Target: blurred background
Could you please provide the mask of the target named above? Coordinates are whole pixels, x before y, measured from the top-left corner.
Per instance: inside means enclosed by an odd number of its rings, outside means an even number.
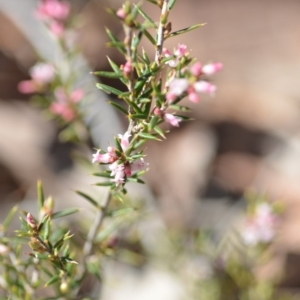
[[[266,272],[272,273],[281,269],[287,270],[287,276],[282,286],[293,288],[300,288],[300,94],[300,23],[299,18],[300,2],[295,0],[255,0],[249,1],[227,0],[186,0],[178,1],[170,16],[174,31],[198,23],[208,23],[197,30],[168,41],[165,46],[170,49],[183,42],[203,64],[218,61],[224,64],[223,70],[213,79],[218,88],[215,98],[203,97],[198,105],[185,101],[192,109],[194,121],[181,124],[180,129],[172,129],[165,143],[148,143],[147,148],[147,160],[151,166],[146,178],[150,191],[138,190],[136,195],[151,198],[167,226],[178,228],[195,228],[201,226],[212,229],[217,239],[224,235],[233,224],[237,224],[242,217],[245,205],[244,192],[250,189],[266,194],[272,200],[282,200],[286,207],[278,241],[275,246],[276,256]],[[0,198],[1,204],[0,221],[12,205],[20,202],[27,208],[34,198],[36,179],[41,178],[48,193],[52,194],[66,205],[70,203],[76,204],[77,198],[71,190],[87,186],[92,180],[69,159],[73,145],[61,143],[57,138],[58,130],[55,124],[44,119],[39,110],[31,105],[28,98],[17,91],[18,82],[28,78],[28,70],[36,61],[39,55],[34,42],[40,29],[32,30],[31,35],[23,34],[27,29],[26,19],[31,22],[33,1],[25,0],[20,7],[16,1],[0,0]],[[105,47],[106,38],[105,25],[121,38],[123,32],[121,26],[105,12],[105,7],[119,8],[123,2],[117,0],[72,1],[75,11],[80,13],[82,26],[79,36],[79,43],[85,58],[92,70],[109,70],[106,54],[119,64],[125,63],[116,51]],[[157,21],[159,11],[146,3],[144,10]],[[144,48],[150,53],[155,53],[149,44],[145,43]],[[87,74],[87,81],[94,78]]]

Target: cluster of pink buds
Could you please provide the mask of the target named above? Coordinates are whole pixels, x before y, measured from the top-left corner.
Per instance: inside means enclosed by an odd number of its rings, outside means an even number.
[[[139,171],[144,168],[145,164],[142,158],[131,163],[127,161],[124,162],[125,153],[128,148],[130,143],[129,139],[131,135],[128,131],[123,135],[119,134],[118,136],[122,150],[122,154],[113,147],[109,146],[106,152],[99,150],[94,154],[93,153],[93,158],[92,162],[95,163],[110,164],[109,167],[111,175],[115,178],[111,180],[118,186],[121,184],[125,183],[125,178],[131,176],[134,172]]]
[[[76,89],[70,94],[66,93],[66,92],[63,88],[59,87],[55,89],[54,94],[56,99],[57,100],[50,105],[50,110],[53,114],[61,116],[66,122],[70,122],[71,121],[75,118],[77,114],[76,111],[76,107],[73,105],[77,103],[83,98],[84,94],[84,93],[82,89]]]
[[[21,81],[18,85],[18,89],[21,93],[28,94],[43,91],[47,86],[53,79],[55,75],[55,71],[54,66],[48,63],[38,63],[32,67],[29,71],[30,74],[32,79],[31,80],[27,80]]]
[[[164,48],[163,51],[163,56],[164,54],[165,58],[169,58],[173,57],[174,58],[169,60],[165,63],[167,64],[171,67],[173,68],[177,67],[178,64],[181,58],[185,56],[188,56],[189,52],[187,50],[187,46],[183,44],[179,44],[176,50],[174,48],[173,55],[170,53],[168,49]]]
[[[61,1],[57,0],[42,0],[39,4],[36,10],[36,14],[37,18],[44,20],[48,25],[50,30],[55,36],[60,38],[63,35],[64,31],[64,22],[67,18],[69,15],[70,10],[70,6],[68,2]]]
[[[129,76],[130,73],[131,75],[132,69],[132,63],[130,60],[126,62],[125,65],[121,65],[120,69],[122,70],[125,76]]]
[[[185,78],[175,77],[175,72],[171,73],[172,75],[167,84],[168,86],[168,91],[166,95],[166,99],[170,104],[177,98],[182,96],[187,95],[190,101],[196,103],[200,101],[198,93],[205,93],[213,96],[216,90],[216,86],[212,84],[207,81],[202,79],[203,76],[207,76],[212,75],[222,69],[222,63],[213,63],[202,66],[200,62],[197,62],[192,65],[190,69],[186,68],[182,69],[179,75],[184,75]],[[189,53],[185,45],[179,44],[173,55],[172,56],[167,49],[163,49],[163,53],[166,58],[172,57],[174,58],[169,60],[165,63],[175,69],[179,63],[181,58],[188,57]]]
[[[274,238],[276,234],[276,228],[278,221],[278,217],[274,213],[272,208],[270,204],[262,203],[257,206],[253,215],[249,217],[243,230],[241,233],[241,237],[246,245],[256,245],[260,243],[267,243],[271,242]]]

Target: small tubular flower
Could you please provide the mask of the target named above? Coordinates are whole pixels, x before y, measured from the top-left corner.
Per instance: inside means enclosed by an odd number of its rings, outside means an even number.
[[[164,115],[164,120],[172,125],[172,126],[179,127],[179,122],[182,120],[178,118],[172,114],[166,113]]]
[[[69,14],[70,10],[70,6],[69,3],[63,1],[53,0],[43,0],[39,5],[36,10],[36,16],[40,19],[46,20],[51,19],[63,20],[67,18]]]
[[[124,135],[120,134],[118,134],[119,139],[120,137],[120,142],[122,149],[124,152],[128,149],[129,145],[130,144],[129,139],[131,135],[127,130]]]
[[[202,72],[202,73],[206,75],[210,75],[214,74],[220,70],[222,69],[223,65],[222,63],[210,63],[212,64],[208,64],[204,66],[203,65]]]

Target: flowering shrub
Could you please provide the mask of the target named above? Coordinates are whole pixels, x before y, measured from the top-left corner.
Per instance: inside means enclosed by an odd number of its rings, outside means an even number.
[[[37,185],[38,211],[37,215],[22,210],[21,227],[17,232],[17,241],[26,241],[30,248],[25,257],[21,245],[10,241],[9,225],[18,208],[13,208],[0,228],[0,281],[0,287],[10,299],[92,299],[81,291],[85,281],[92,276],[102,282],[102,262],[111,256],[121,260],[122,245],[118,227],[126,228],[126,224],[139,221],[143,208],[133,208],[126,196],[126,182],[144,183],[141,177],[148,168],[143,147],[144,143],[149,140],[161,141],[167,138],[167,131],[160,125],[165,122],[176,128],[188,118],[184,113],[190,109],[180,103],[185,98],[194,103],[198,103],[202,94],[213,96],[217,87],[211,83],[211,76],[223,68],[220,62],[203,64],[191,57],[187,46],[181,43],[172,52],[164,47],[164,41],[203,26],[199,24],[173,32],[171,22],[168,21],[169,13],[175,4],[176,0],[147,0],[160,9],[159,22],[153,21],[142,8],[140,4],[135,5],[127,1],[120,9],[108,11],[124,28],[124,40],[119,40],[108,28],[109,46],[117,49],[124,57],[124,62],[121,66],[108,58],[112,71],[95,71],[93,75],[120,80],[126,88],[124,92],[102,83],[95,84],[103,92],[114,95],[119,99],[108,102],[128,119],[128,129],[114,137],[114,145],[108,145],[106,150],[98,149],[92,156],[92,163],[101,165],[95,176],[105,178],[96,185],[109,187],[109,191],[101,202],[80,191],[75,191],[95,208],[96,214],[88,233],[84,232],[82,244],[74,241],[67,225],[54,223],[56,219],[78,212],[77,207],[55,212],[52,197],[45,199],[41,181]],[[257,259],[249,263],[248,258],[253,258],[246,249],[242,256],[226,250],[220,253],[221,244],[216,244],[201,228],[191,232],[170,233],[166,228],[162,235],[164,249],[161,254],[164,262],[166,252],[169,263],[186,282],[192,299],[214,299],[218,300],[245,299],[281,299],[276,295],[273,282],[262,283],[255,276],[254,268],[259,264]],[[35,14],[48,28],[60,44],[67,61],[65,67],[69,70],[66,74],[59,66],[43,61],[36,64],[29,72],[32,79],[20,82],[18,88],[23,93],[36,93],[35,100],[68,131],[77,122],[84,124],[77,105],[86,98],[84,91],[78,86],[71,67],[77,51],[74,43],[70,43],[69,34],[73,29],[70,3],[58,0],[40,0]],[[244,228],[238,235],[239,242],[248,246],[266,245],[260,251],[265,251],[276,236],[276,228],[279,220],[273,206],[262,199],[252,205]],[[126,251],[133,254],[135,265],[139,266],[144,263],[146,255],[139,236],[132,242],[129,237],[125,237]],[[142,38],[149,39],[156,57],[152,61],[144,50],[139,48]],[[38,296],[42,286],[49,295],[42,298]],[[155,30],[155,35],[150,35],[149,28]],[[202,265],[206,265],[206,270],[201,272]],[[80,141],[79,134],[75,140]]]

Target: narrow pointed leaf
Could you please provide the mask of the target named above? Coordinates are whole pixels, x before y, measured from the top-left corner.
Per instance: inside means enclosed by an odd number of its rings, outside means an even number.
[[[146,183],[142,180],[138,178],[133,178],[129,177],[128,179],[127,177],[127,181],[139,183],[144,184]]]
[[[128,113],[126,109],[124,107],[117,103],[112,101],[109,101],[108,103],[113,106],[126,115],[128,115]]]
[[[118,96],[123,93],[119,90],[110,86],[100,83],[96,83],[96,87],[104,92],[108,94],[114,94]]]
[[[37,188],[38,204],[40,210],[43,207],[44,203],[44,195],[42,183],[40,180],[38,180],[37,184]]]
[[[98,183],[94,184],[97,186],[111,186],[115,183],[111,182],[100,182]]]
[[[135,6],[140,14],[145,18],[143,19],[145,19],[150,23],[151,23],[152,26],[156,29],[157,29],[157,26],[153,20],[139,7],[135,5]]]
[[[92,72],[92,74],[98,76],[108,78],[118,78],[122,77],[122,74],[118,74],[114,72],[102,71],[94,71],[96,72]]]
[[[78,190],[74,191],[79,195],[84,198],[93,205],[93,206],[98,207],[98,204],[96,200],[95,200],[90,196]]]
[[[159,139],[155,136],[148,133],[140,132],[138,135],[143,138],[146,139],[151,140],[153,140],[162,141]]]
[[[155,40],[149,32],[145,29],[143,30],[144,34],[151,43],[151,44],[156,45],[156,41]]]
[[[168,9],[171,10],[175,4],[176,2],[176,0],[169,0],[168,5]]]
[[[3,223],[2,222],[3,230],[4,231],[6,231],[12,220],[14,216],[18,209],[18,206],[14,206],[10,211],[7,216]]]
[[[166,138],[163,131],[159,126],[155,126],[154,129],[154,131],[158,133],[159,135],[165,139],[166,139]]]
[[[58,275],[56,275],[52,277],[45,285],[45,287],[47,287],[58,281],[60,278],[60,276]]]
[[[102,172],[98,173],[93,173],[92,175],[94,176],[108,178],[114,178],[112,177],[111,177],[110,173]]]
[[[132,119],[138,119],[143,120],[147,119],[147,115],[143,114],[131,114],[130,117]]]
[[[169,34],[168,38],[171,37],[177,36],[181,34],[183,34],[198,28],[203,26],[207,24],[203,23],[201,24],[197,24],[183,29],[173,32]]]
[[[62,217],[76,213],[80,211],[80,209],[76,208],[68,208],[70,209],[66,209],[55,213],[50,217],[53,219],[61,218]]]

